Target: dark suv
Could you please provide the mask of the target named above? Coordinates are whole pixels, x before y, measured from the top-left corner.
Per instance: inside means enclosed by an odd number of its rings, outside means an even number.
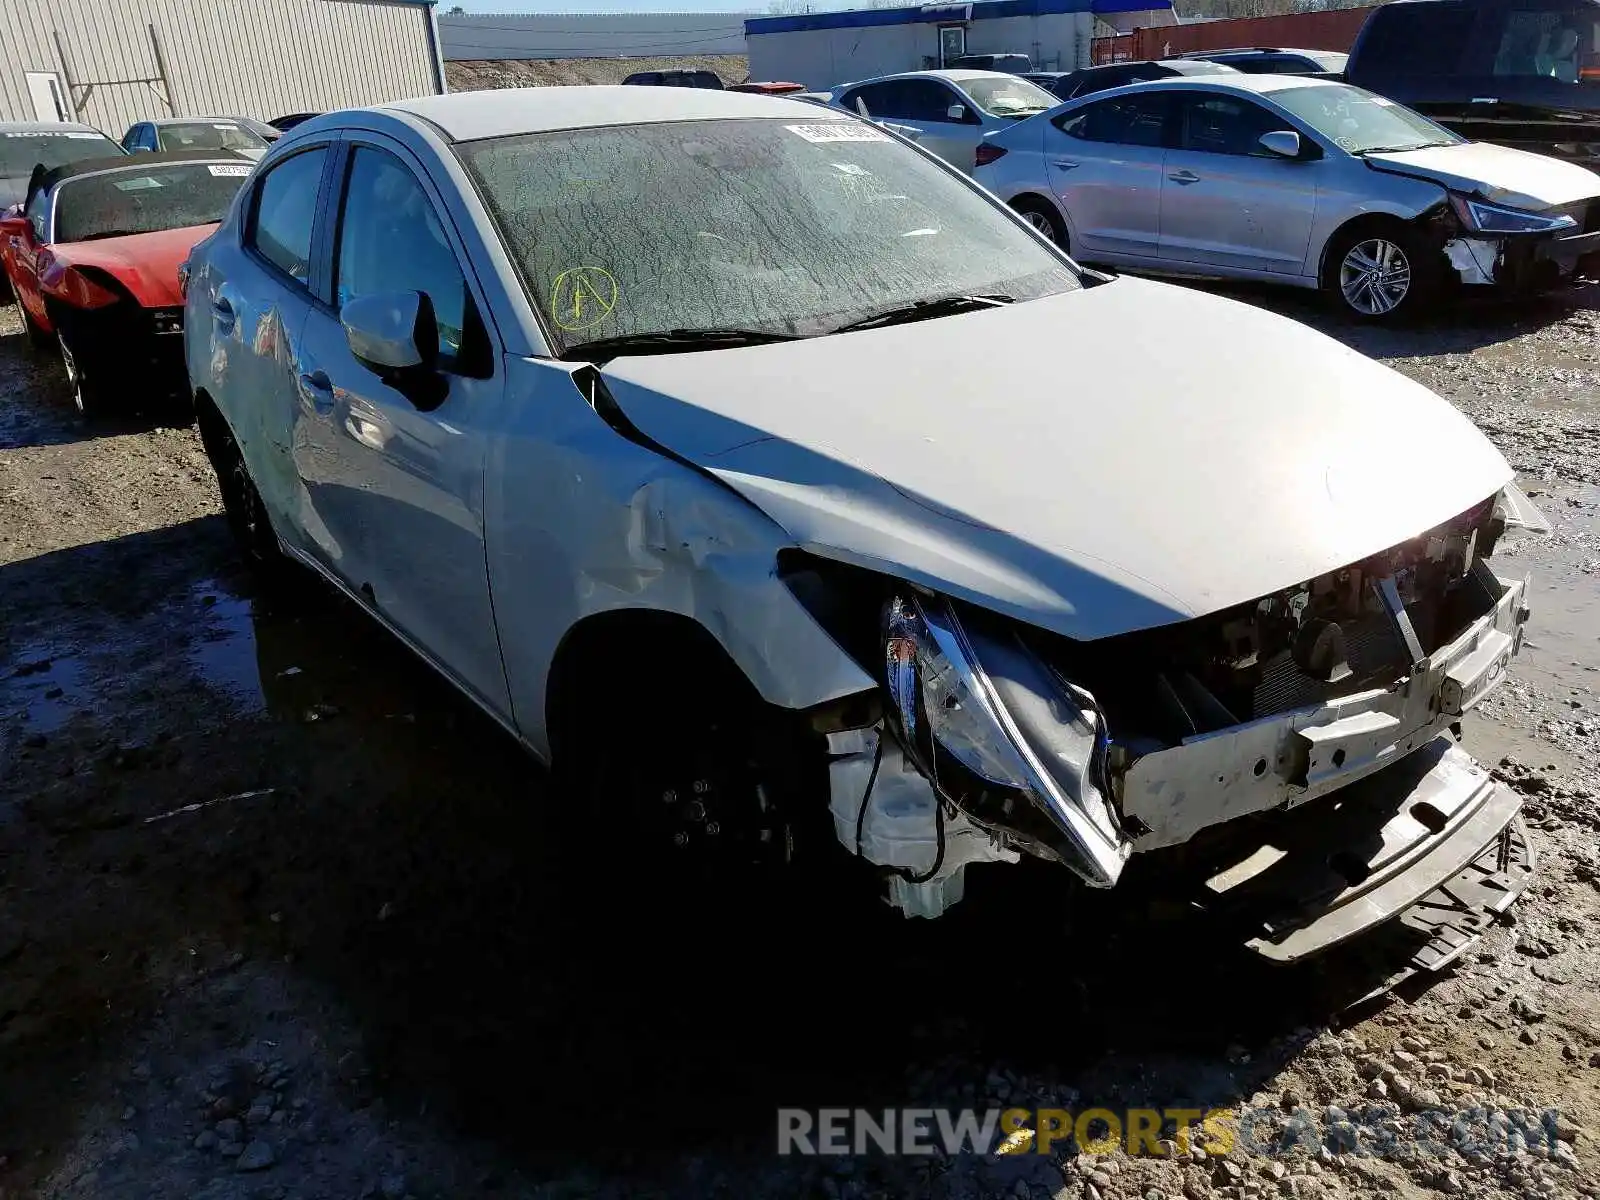
[[[629,75],[621,82],[625,85],[660,86],[717,90],[726,90],[719,76],[708,70],[660,70],[636,72]]]
[[[1600,170],[1600,0],[1396,0],[1372,12],[1359,34],[1346,67],[1347,80],[1405,104],[1466,137],[1542,153]]]

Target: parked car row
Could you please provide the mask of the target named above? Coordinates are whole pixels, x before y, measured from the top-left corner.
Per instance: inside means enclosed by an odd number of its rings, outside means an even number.
[[[1295,962],[1403,914],[1421,966],[1448,961],[1528,885],[1531,863],[1514,793],[1471,764],[1448,731],[1504,677],[1527,617],[1525,584],[1493,570],[1498,543],[1539,521],[1500,453],[1445,400],[1304,325],[1192,289],[1087,271],[967,175],[850,111],[727,91],[543,88],[436,96],[321,117],[278,140],[189,261],[183,333],[189,385],[231,526],[252,563],[289,587],[294,563],[327,578],[555,770],[598,859],[619,872],[671,855],[685,870],[813,862],[839,887],[849,860],[903,914],[932,918],[962,899],[968,866],[1033,858],[1054,866],[1063,892],[1142,879],[1271,961]],[[1428,448],[1397,469],[1373,468],[1373,430],[1397,446]]]
[[[1323,290],[1344,312],[1369,321],[1399,318],[1426,306],[1453,285],[1533,291],[1600,274],[1600,176],[1573,161],[1470,140],[1389,98],[1340,81],[1334,73],[1245,72],[1210,58],[1095,67],[1060,77],[962,70],[911,72],[842,86],[826,94],[827,105],[915,131],[919,143],[994,191],[1047,237],[1089,264],[1187,275],[1247,279]],[[1436,0],[1403,0],[1420,8]]]

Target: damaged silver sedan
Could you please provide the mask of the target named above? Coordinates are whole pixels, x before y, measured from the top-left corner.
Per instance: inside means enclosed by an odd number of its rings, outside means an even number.
[[[853,857],[907,916],[936,917],[961,900],[969,877],[1027,857],[1059,866],[1062,889],[1114,887],[1145,866],[1267,958],[1291,962],[1396,918],[1419,931],[1423,965],[1445,963],[1525,887],[1531,865],[1515,799],[1454,745],[1462,717],[1504,676],[1527,621],[1526,584],[1492,566],[1503,537],[1540,524],[1503,458],[1464,417],[1420,386],[1302,326],[1221,298],[1084,271],[992,197],[925,152],[869,123],[787,100],[685,90],[552,88],[436,97],[310,120],[275,143],[224,224],[189,263],[185,339],[200,426],[235,533],[258,567],[282,579],[289,559],[322,573],[554,768],[584,819],[691,865]]]

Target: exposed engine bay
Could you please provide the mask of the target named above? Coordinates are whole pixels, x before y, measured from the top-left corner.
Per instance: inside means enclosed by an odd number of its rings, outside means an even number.
[[[880,598],[883,717],[874,727],[831,734],[832,813],[841,842],[888,873],[891,903],[909,915],[936,916],[962,897],[966,865],[1027,855],[1060,863],[1093,888],[1115,886],[1133,855],[1185,853],[1185,869],[1195,868],[1194,842],[1232,888],[1267,869],[1240,874],[1235,861],[1256,852],[1268,819],[1312,826],[1348,806],[1329,796],[1364,779],[1374,827],[1351,839],[1350,811],[1336,818],[1353,854],[1371,852],[1368,862],[1325,874],[1302,918],[1273,917],[1284,937],[1338,908],[1343,916],[1317,936],[1301,935],[1293,958],[1394,915],[1443,885],[1512,828],[1518,803],[1450,744],[1461,717],[1503,678],[1527,618],[1525,582],[1499,578],[1486,561],[1507,529],[1537,529],[1543,520],[1516,488],[1510,488],[1416,538],[1313,580],[1201,618],[1083,643],[906,586]],[[1351,889],[1373,891],[1382,883],[1387,911],[1350,927]],[[1432,765],[1421,771],[1384,770],[1412,758]]]

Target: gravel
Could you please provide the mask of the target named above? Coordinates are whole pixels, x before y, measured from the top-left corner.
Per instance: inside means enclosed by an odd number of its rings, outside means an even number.
[[[937,926],[903,923],[809,894],[800,913],[753,897],[695,910],[659,880],[628,879],[552,817],[545,781],[504,737],[340,603],[308,597],[291,606],[252,596],[217,515],[216,491],[195,432],[140,418],[87,432],[68,415],[58,371],[24,352],[13,310],[0,310],[0,1080],[0,1187],[6,1194],[81,1199],[516,1196],[1003,1197],[1177,1200],[1456,1195],[1481,1200],[1594,1195],[1600,1096],[1600,647],[1600,293],[1516,305],[1472,304],[1422,328],[1388,332],[1335,324],[1310,299],[1282,293],[1234,293],[1313,323],[1446,395],[1496,439],[1554,523],[1552,538],[1505,550],[1503,565],[1535,576],[1534,620],[1513,677],[1465,726],[1467,746],[1522,797],[1540,867],[1527,896],[1450,971],[1350,1011],[1342,1007],[1360,973],[1270,974],[1113,906],[1061,913],[1059,889],[1019,871],[1002,887],[974,882],[962,907]],[[1227,1108],[1249,1138],[1159,1130],[1160,1157],[1086,1153],[1069,1137],[1045,1155],[779,1158],[772,1151],[777,1106],[978,1106]],[[1375,429],[1372,450],[1399,470],[1426,447],[1389,447]]]

